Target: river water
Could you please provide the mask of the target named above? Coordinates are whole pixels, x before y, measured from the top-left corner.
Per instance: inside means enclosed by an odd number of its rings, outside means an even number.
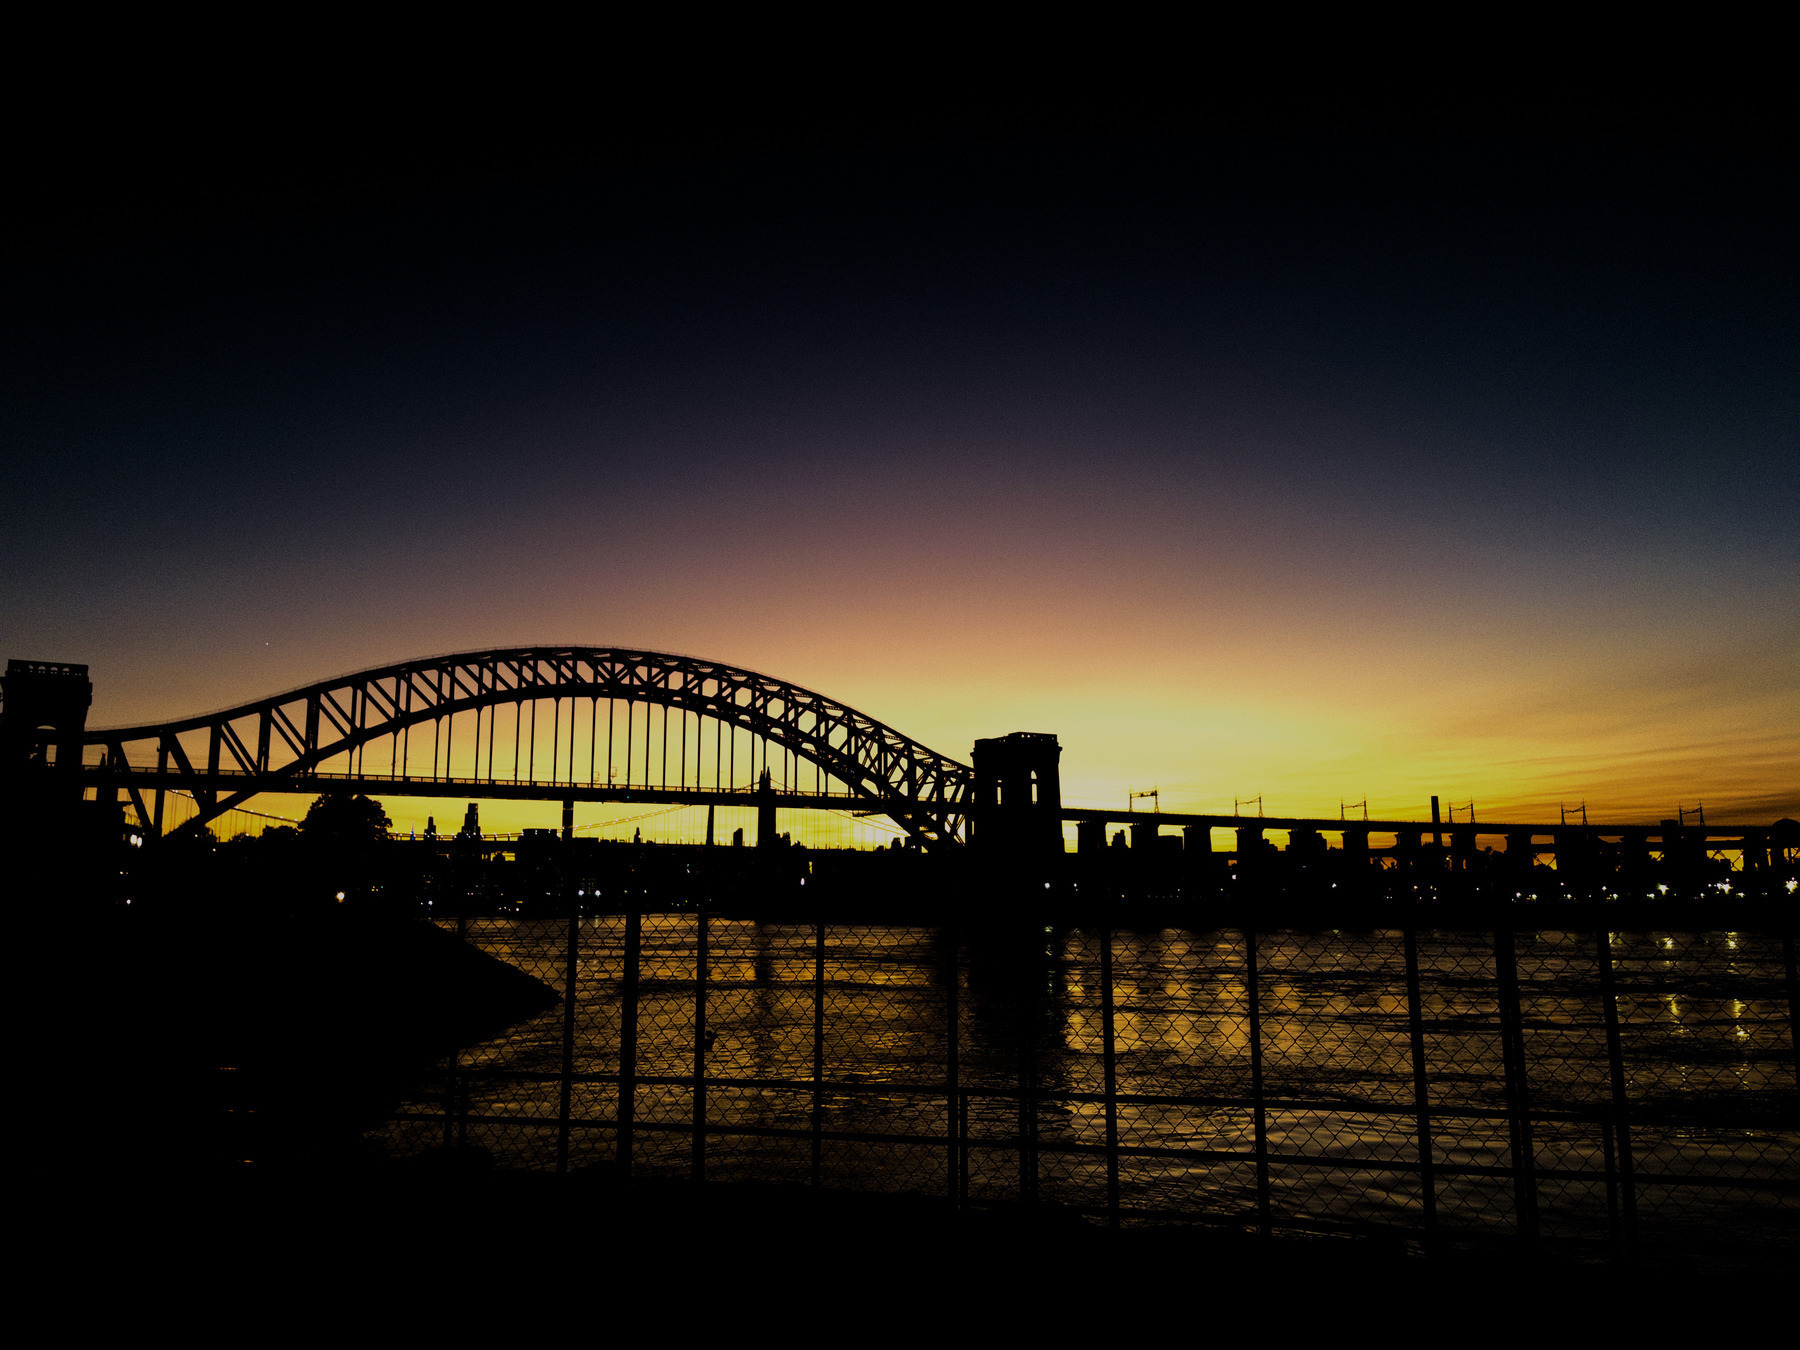
[[[711,918],[705,1004],[705,1174],[709,1179],[805,1182],[814,1178],[814,1064],[820,1064],[818,1179],[823,1185],[1099,1207],[1107,1203],[1100,931],[1047,931],[1010,944],[958,942],[933,928],[827,926],[821,956],[816,929]],[[1515,937],[1537,1211],[1544,1237],[1599,1244],[1618,1231],[1633,1203],[1640,1239],[1794,1242],[1800,1234],[1800,1125],[1786,968],[1780,939],[1744,933],[1614,933],[1605,938],[1614,965],[1634,1183],[1626,1188],[1604,1116],[1612,1097],[1596,935],[1541,930]],[[1279,1224],[1420,1229],[1426,1216],[1403,939],[1399,932],[1272,932],[1256,937],[1270,1216]],[[1247,949],[1241,932],[1170,929],[1112,933],[1120,1205],[1126,1213],[1254,1223],[1258,1204]],[[1417,938],[1435,1223],[1445,1233],[1508,1235],[1521,1223],[1507,1110],[1494,939],[1489,932],[1421,932]],[[558,1008],[458,1056],[461,1121],[446,1129],[444,1084],[427,1084],[375,1138],[397,1156],[443,1145],[447,1134],[489,1150],[501,1167],[554,1167],[558,1150],[563,1014]],[[697,917],[680,913],[643,918],[632,1169],[639,1174],[691,1175]],[[616,1155],[626,922],[605,916],[580,921],[569,1165],[611,1165]],[[563,992],[566,920],[472,920],[468,939]],[[952,1098],[946,1090],[953,1006],[958,1085],[966,1097],[966,1147],[950,1146]],[[1021,1114],[1020,1086],[1035,1087],[1035,1110]]]

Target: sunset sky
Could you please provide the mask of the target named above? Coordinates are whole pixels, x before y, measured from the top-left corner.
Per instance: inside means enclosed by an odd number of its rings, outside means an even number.
[[[1683,135],[1665,126],[1314,118],[1261,128],[1190,120],[800,134],[575,138],[542,155],[437,151],[420,165],[287,142],[252,172],[203,145],[151,167],[131,144],[25,222],[8,251],[0,631],[7,657],[88,662],[96,688],[90,727],[187,715],[408,656],[537,642],[627,645],[727,660],[823,691],[965,762],[974,738],[1030,729],[1062,738],[1065,801],[1108,806],[1155,784],[1165,810],[1219,811],[1261,793],[1270,814],[1425,814],[1430,794],[1516,819],[1584,801],[1592,819],[1651,822],[1703,801],[1708,820],[1758,822],[1800,813],[1800,457],[1792,147],[1711,122]]]

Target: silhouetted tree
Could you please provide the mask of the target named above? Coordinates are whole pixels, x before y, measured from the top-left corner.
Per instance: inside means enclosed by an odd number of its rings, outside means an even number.
[[[365,796],[339,792],[323,794],[312,804],[299,827],[300,842],[307,859],[304,867],[309,892],[336,903],[367,904],[383,894],[383,879],[391,861],[392,847],[388,835],[390,822],[381,805]]]
[[[214,900],[219,881],[220,842],[210,828],[192,819],[172,830],[153,846],[134,854],[133,889],[154,907],[191,911],[208,907]]]
[[[310,807],[299,828],[301,837],[311,843],[344,844],[374,843],[387,840],[391,822],[379,803],[362,794],[328,793],[318,797]]]

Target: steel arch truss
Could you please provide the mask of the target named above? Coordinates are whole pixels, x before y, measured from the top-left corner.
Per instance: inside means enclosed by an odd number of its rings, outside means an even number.
[[[964,841],[973,777],[972,768],[943,756],[859,711],[789,682],[721,663],[649,651],[586,647],[533,647],[441,656],[360,672],[231,709],[164,724],[89,730],[85,744],[104,748],[110,771],[128,790],[141,819],[148,819],[140,789],[162,783],[193,791],[202,823],[263,792],[289,791],[334,758],[457,713],[559,698],[618,700],[707,716],[764,738],[809,762],[893,819],[925,847],[953,846]],[[405,780],[384,779],[367,787],[404,796]],[[204,737],[205,762],[197,762],[182,737]]]

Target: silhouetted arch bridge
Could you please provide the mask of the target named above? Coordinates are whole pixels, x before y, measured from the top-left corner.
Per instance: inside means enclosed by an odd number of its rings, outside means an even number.
[[[1662,850],[1741,848],[1746,865],[1769,859],[1767,827],[1545,823],[1292,818],[1063,807],[1056,784],[1054,737],[1014,735],[1048,754],[1050,790],[1042,802],[1012,781],[945,756],[852,707],[784,680],[726,664],[678,655],[612,647],[534,646],[428,657],[350,674],[240,706],[159,724],[80,730],[81,780],[90,790],[126,794],[140,821],[160,831],[165,791],[191,794],[202,825],[262,794],[349,791],[389,796],[768,806],[754,785],[767,769],[777,806],[888,816],[918,845],[936,851],[969,843],[973,822],[1027,807],[1051,829],[1044,839],[1060,839],[1061,821],[1085,824],[1083,850],[1109,822],[1145,828],[1188,827],[1189,843],[1210,850],[1209,829],[1236,829],[1240,850],[1267,830],[1342,833],[1345,847],[1367,850],[1369,832],[1394,832],[1398,852],[1428,833],[1449,836],[1451,854],[1472,855],[1476,834],[1506,836],[1507,854],[1578,853],[1612,835],[1629,854],[1658,837]],[[86,678],[86,667],[14,661],[21,674]],[[76,748],[47,726],[39,729],[40,752],[51,758]]]
[[[86,731],[84,744],[104,750],[104,762],[84,767],[84,777],[126,791],[141,821],[161,818],[145,794],[174,788],[193,795],[202,824],[260,794],[353,791],[372,795],[757,806],[756,781],[766,768],[781,807],[834,809],[886,815],[927,848],[950,845],[966,838],[973,771],[849,706],[784,680],[717,662],[649,651],[593,647],[531,647],[429,657],[351,674],[233,708],[164,723]]]

